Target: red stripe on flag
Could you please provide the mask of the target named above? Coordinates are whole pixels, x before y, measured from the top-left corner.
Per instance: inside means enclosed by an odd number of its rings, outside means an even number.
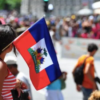
[[[30,77],[33,84],[36,89],[38,90],[43,88],[49,84],[50,84],[50,83],[49,79],[45,70],[40,71],[42,72],[36,73],[34,63],[32,58],[29,52],[28,51],[29,48],[36,44],[36,42],[34,38],[32,36],[29,31],[25,31],[27,32],[23,32],[25,33],[23,34],[19,37],[13,42],[15,46],[23,57],[26,62],[28,65],[30,73]]]

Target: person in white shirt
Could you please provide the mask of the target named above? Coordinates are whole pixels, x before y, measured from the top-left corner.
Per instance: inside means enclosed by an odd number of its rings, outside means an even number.
[[[28,91],[30,99],[31,100],[33,100],[32,95],[30,84],[28,79],[26,75],[18,70],[18,68],[17,59],[13,56],[6,56],[5,60],[4,60],[6,63],[8,67],[14,76],[21,81],[26,84],[27,88],[28,89],[23,89],[24,91]]]

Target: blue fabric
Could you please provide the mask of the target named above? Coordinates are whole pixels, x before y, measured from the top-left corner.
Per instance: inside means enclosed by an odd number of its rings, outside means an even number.
[[[88,100],[88,99],[93,91],[93,89],[89,89],[82,87],[83,96],[83,100]]]
[[[45,69],[47,73],[48,77],[50,81],[51,82],[52,82],[57,79],[59,79],[57,78],[61,76],[61,72],[57,59],[55,51],[53,45],[52,41],[50,37],[48,29],[44,18],[43,18],[34,24],[32,25],[34,26],[32,26],[28,29],[31,34],[35,40],[37,42],[38,42],[42,39],[44,39],[46,44],[46,46],[48,50],[50,56],[53,62],[53,65],[49,66],[48,65],[46,69]]]
[[[55,81],[46,87],[48,91],[49,90],[61,90],[61,83],[59,79]]]

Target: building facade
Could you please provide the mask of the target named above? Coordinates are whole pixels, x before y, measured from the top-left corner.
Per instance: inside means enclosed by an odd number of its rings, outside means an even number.
[[[95,1],[93,0],[49,0],[49,4],[52,4],[54,8],[52,12],[48,12],[51,14],[57,16],[68,16],[72,14],[76,14],[78,11],[79,10],[83,8],[83,6],[88,5],[89,8],[91,8],[91,4]],[[21,13],[21,14],[25,14],[23,13],[27,14],[31,13],[36,16],[40,18],[41,17],[43,17],[45,13],[44,14],[43,6],[44,8],[43,4],[43,0],[22,0]]]

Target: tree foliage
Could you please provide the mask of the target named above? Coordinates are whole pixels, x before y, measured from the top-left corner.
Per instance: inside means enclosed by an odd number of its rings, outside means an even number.
[[[5,10],[3,9],[8,10],[19,9],[20,8],[21,0],[0,0],[0,9],[3,10],[1,9]]]
[[[0,0],[0,9],[3,9],[5,4],[5,0]]]

